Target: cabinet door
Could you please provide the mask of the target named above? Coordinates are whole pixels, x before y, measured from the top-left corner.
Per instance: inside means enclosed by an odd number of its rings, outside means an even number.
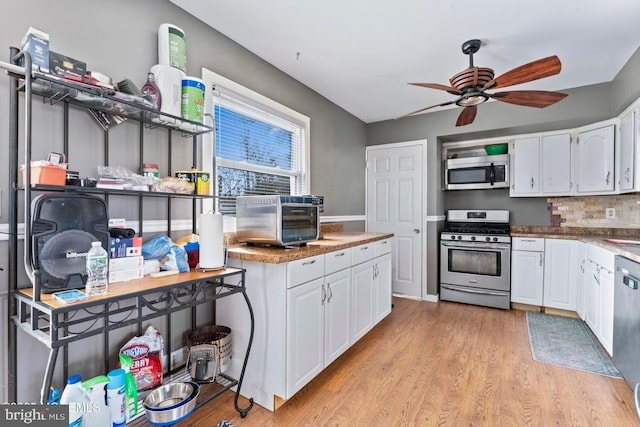
[[[523,251],[512,251],[511,280],[511,301],[514,302],[542,306],[543,300],[543,262],[544,256],[543,252]]]
[[[619,134],[619,140],[618,149],[616,153],[616,177],[618,185],[618,191],[622,193],[629,192],[634,190],[634,178],[635,134],[634,130],[635,126],[635,119],[636,111],[632,109],[620,117]]]
[[[324,305],[326,297],[324,285],[324,277],[295,287],[287,291],[287,361],[286,398],[291,397],[324,368]]]
[[[541,138],[541,192],[546,195],[563,195],[570,194],[572,190],[571,175],[571,137],[569,133],[554,135],[546,135]]]
[[[605,350],[613,357],[613,346],[614,296],[614,279],[615,275],[613,271],[601,266],[600,271],[600,293],[599,297],[600,321],[598,337]]]
[[[586,319],[585,318],[585,291],[587,274],[586,271],[585,243],[579,241],[579,245],[577,247],[577,252],[576,257],[578,261],[578,272],[576,292],[576,311],[582,320]]]
[[[599,265],[590,259],[587,259],[586,264],[587,265],[584,292],[584,319],[587,324],[596,335],[598,334],[599,320],[599,314],[598,316],[600,278]]]
[[[352,343],[354,343],[368,332],[373,327],[374,321],[374,300],[373,277],[373,260],[353,266],[352,269],[352,325],[351,329]]]
[[[391,312],[392,296],[391,271],[391,258],[390,254],[389,254],[374,259],[375,265],[375,306],[374,321],[376,324],[379,322]]]
[[[580,242],[573,240],[551,239],[545,239],[544,283],[543,304],[546,307],[575,311],[576,309],[576,293],[579,269],[578,250]]]
[[[578,134],[578,140],[576,146],[576,193],[601,193],[612,192],[614,188],[614,126],[610,125],[605,127],[584,132]]]
[[[345,326],[350,325],[351,315],[351,269],[346,269],[330,275],[325,278],[326,296],[326,301],[324,306],[325,326],[324,362],[326,366],[348,349],[351,343],[350,327]]]
[[[540,139],[536,137],[516,139],[512,142],[511,164],[512,172],[512,182],[510,196],[521,195],[527,195],[531,196],[540,192]]]

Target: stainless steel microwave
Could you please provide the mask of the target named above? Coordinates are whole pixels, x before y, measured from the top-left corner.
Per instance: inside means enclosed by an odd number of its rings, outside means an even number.
[[[446,190],[481,189],[504,188],[509,186],[509,154],[499,155],[448,159],[445,164],[445,174],[444,178]]]
[[[260,195],[258,196],[240,196],[236,198],[236,235],[239,242],[245,242],[251,245],[267,245],[282,246],[301,245],[319,238],[319,206],[314,196],[270,195]]]

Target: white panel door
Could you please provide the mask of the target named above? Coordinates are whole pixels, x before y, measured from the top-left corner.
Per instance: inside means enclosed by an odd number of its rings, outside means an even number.
[[[576,146],[576,169],[577,174],[576,185],[576,189],[577,193],[602,192],[614,191],[614,126],[610,125],[605,127],[584,132],[578,133],[578,142]]]
[[[424,185],[423,148],[421,143],[415,145],[395,144],[391,147],[371,148],[367,151],[367,232],[386,232],[394,234],[392,256],[392,284],[393,292],[414,297],[422,297],[422,267],[424,258],[422,229],[423,219],[423,189]]]
[[[515,139],[512,144],[512,151],[511,155],[512,165],[512,173],[511,196],[518,195],[528,195],[540,193],[540,141],[538,137]]]

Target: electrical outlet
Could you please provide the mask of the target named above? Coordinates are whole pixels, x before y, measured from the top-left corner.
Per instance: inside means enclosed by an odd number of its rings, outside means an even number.
[[[171,353],[171,360],[170,369],[172,370],[185,365],[187,361],[188,347],[185,346],[176,350]]]
[[[608,219],[612,219],[616,218],[616,212],[615,208],[606,208],[605,212],[606,214],[606,218]]]

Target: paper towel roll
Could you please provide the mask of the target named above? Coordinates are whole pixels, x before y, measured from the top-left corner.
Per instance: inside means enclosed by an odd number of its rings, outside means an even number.
[[[198,268],[203,269],[216,269],[224,267],[224,246],[223,219],[221,214],[213,214],[209,213],[200,215],[199,236],[199,261]]]
[[[179,117],[181,113],[182,87],[182,78],[186,76],[183,72],[176,68],[166,65],[157,64],[151,67],[150,72],[154,74],[156,84],[160,92],[162,101],[160,111],[164,113]]]

